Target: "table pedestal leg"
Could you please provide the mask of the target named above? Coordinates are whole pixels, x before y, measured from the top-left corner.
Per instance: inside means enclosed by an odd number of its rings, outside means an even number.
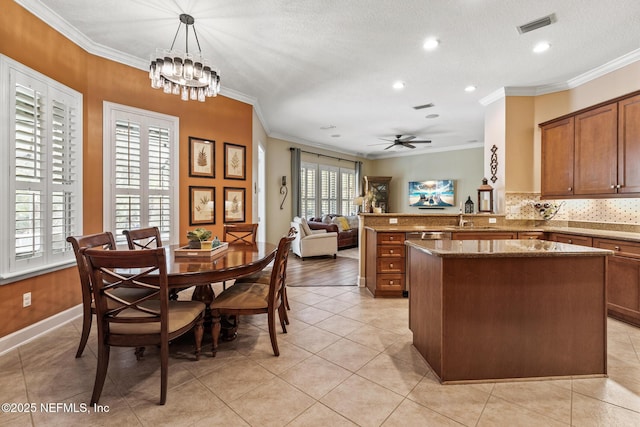
[[[196,285],[191,300],[204,302],[206,306],[204,319],[205,329],[210,330],[210,328],[212,321],[210,305],[216,297],[216,296],[210,283]],[[237,336],[237,322],[236,316],[222,316],[221,327],[221,339],[224,341],[233,341]]]

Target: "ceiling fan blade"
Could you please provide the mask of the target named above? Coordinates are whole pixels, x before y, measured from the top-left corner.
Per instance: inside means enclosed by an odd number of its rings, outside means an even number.
[[[390,145],[389,145],[385,148],[383,149],[386,150],[387,150],[392,147],[398,144],[392,144]]]
[[[402,142],[402,144],[401,145],[406,147],[408,148],[415,149],[416,147],[407,142]]]
[[[393,142],[395,142],[395,140],[388,139],[382,138],[377,138],[384,141]]]
[[[412,144],[417,143],[430,143],[433,141],[429,140],[414,140],[416,141],[411,141]]]
[[[397,140],[401,142],[407,142],[412,140],[416,138],[415,136],[406,136],[403,138],[402,139],[399,135]]]

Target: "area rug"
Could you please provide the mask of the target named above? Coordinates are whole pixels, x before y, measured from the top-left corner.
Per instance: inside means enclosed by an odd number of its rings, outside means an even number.
[[[340,251],[335,259],[332,257],[313,257],[302,259],[291,253],[288,260],[286,282],[287,286],[296,287],[337,286],[356,286],[358,273],[358,259],[340,255],[345,251]]]

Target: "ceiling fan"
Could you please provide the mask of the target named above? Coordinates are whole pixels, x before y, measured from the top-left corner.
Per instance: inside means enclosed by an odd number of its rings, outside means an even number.
[[[388,145],[384,150],[391,148],[396,146],[409,148],[413,149],[417,147],[411,144],[424,143],[431,143],[431,140],[415,140],[416,137],[411,135],[407,136],[400,135],[396,135],[396,138],[393,140],[381,138],[379,139],[386,141],[392,142],[392,144]]]

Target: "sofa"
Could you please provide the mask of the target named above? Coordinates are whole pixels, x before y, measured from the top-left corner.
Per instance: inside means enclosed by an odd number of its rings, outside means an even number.
[[[342,216],[333,214],[329,214],[322,217],[313,217],[308,219],[307,222],[309,226],[312,230],[324,230],[337,233],[337,243],[338,249],[343,249],[358,246],[358,217],[354,215],[352,216]],[[343,220],[339,218],[345,218]]]
[[[337,252],[337,232],[329,232],[325,229],[317,230],[310,229],[307,220],[303,218],[295,217],[291,223],[291,227],[295,228],[297,232],[294,240],[291,246],[292,251],[304,261],[304,257],[323,256],[327,255],[336,258]]]

